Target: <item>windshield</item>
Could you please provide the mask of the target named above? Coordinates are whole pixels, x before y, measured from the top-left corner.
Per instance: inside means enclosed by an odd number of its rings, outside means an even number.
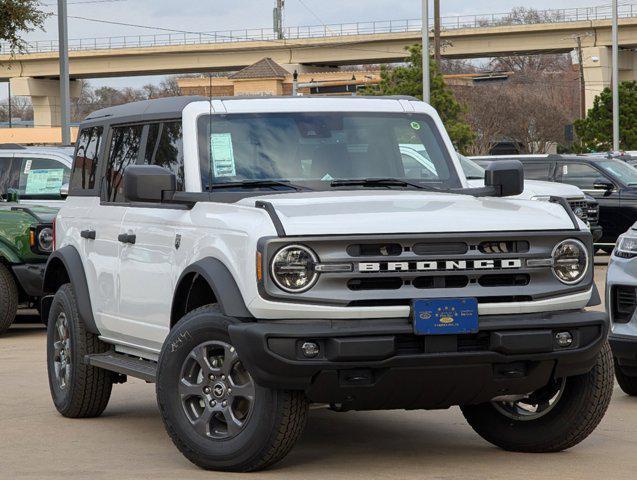
[[[465,175],[468,180],[483,180],[485,176],[485,169],[481,167],[473,161],[458,153],[458,157],[460,161],[461,167]]]
[[[200,117],[198,124],[199,146],[203,190],[209,190],[218,185],[236,182],[285,181],[315,189],[335,188],[339,180],[374,179],[401,179],[437,187],[460,188],[461,184],[450,157],[438,130],[430,116],[420,115],[338,112],[318,113],[279,113],[215,115]],[[389,188],[408,188],[397,182],[392,184],[383,183],[374,185]],[[372,185],[362,184],[355,188],[371,188]]]
[[[625,163],[625,162],[613,159],[607,159],[605,160],[597,160],[596,163],[598,165],[604,170],[608,172],[619,180],[627,185],[633,186],[637,185],[637,170],[636,168]]]

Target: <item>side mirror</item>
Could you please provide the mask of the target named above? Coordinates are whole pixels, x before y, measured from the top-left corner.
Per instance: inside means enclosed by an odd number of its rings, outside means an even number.
[[[606,179],[604,178],[599,178],[594,181],[593,187],[595,190],[599,190],[610,191],[614,189],[614,184]]]
[[[60,189],[60,195],[62,198],[66,198],[68,196],[69,192],[69,185],[70,184],[66,183],[62,185]]]
[[[128,166],[124,172],[124,179],[123,177],[125,199],[129,202],[138,202],[161,203],[163,199],[164,192],[175,191],[176,187],[176,178],[173,172],[165,168],[154,165]]]
[[[486,167],[485,174],[485,187],[492,187],[495,191],[495,196],[503,197],[508,196],[513,196],[521,194],[524,190],[524,172],[522,163],[516,160],[505,160],[501,161],[493,161]]]

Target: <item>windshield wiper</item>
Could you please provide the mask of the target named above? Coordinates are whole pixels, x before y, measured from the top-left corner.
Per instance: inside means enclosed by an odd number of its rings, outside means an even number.
[[[443,192],[443,190],[435,187],[419,184],[419,183],[397,178],[369,178],[365,179],[344,179],[332,181],[331,186],[333,187],[352,186],[375,187],[407,186],[422,190],[434,192]]]
[[[214,190],[226,188],[247,188],[245,189],[264,187],[286,187],[297,191],[310,190],[307,188],[292,184],[289,180],[244,180],[246,181],[217,183],[211,185],[211,190]]]

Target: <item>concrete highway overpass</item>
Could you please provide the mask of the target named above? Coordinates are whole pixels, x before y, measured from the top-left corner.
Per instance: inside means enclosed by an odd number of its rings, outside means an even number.
[[[280,64],[303,70],[307,67],[334,67],[342,65],[400,62],[406,57],[406,47],[421,42],[419,21],[384,21],[325,27],[319,32],[298,30],[294,36],[292,28],[286,40],[273,40],[267,30],[261,30],[261,35],[246,30],[244,36],[215,33],[191,33],[147,36],[86,39],[71,41],[70,74],[73,79],[237,70],[268,56]],[[588,106],[592,105],[593,97],[610,84],[611,21],[597,15],[591,16],[587,11],[585,15],[539,24],[506,25],[475,21],[473,25],[447,23],[443,32],[444,56],[451,58],[475,58],[523,54],[559,53],[570,52],[575,48],[577,35],[582,39]],[[36,125],[56,125],[59,101],[57,97],[59,68],[56,42],[35,42],[28,53],[16,56],[0,55],[0,81],[11,81],[13,94],[34,97]],[[637,46],[637,8],[624,6],[623,17],[620,21],[621,80],[637,79],[637,57],[634,50]]]

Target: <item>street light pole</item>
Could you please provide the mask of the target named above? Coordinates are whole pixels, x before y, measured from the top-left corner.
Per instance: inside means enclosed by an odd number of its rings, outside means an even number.
[[[60,101],[61,129],[62,145],[71,145],[70,128],[70,89],[69,78],[68,43],[67,5],[66,0],[58,0],[58,18],[59,40],[59,55],[60,77]]]
[[[430,76],[429,53],[429,0],[422,0],[422,52],[423,74],[423,101],[430,104]]]
[[[619,96],[619,56],[618,23],[618,0],[612,0],[612,93],[613,127],[613,151],[619,151],[620,147],[620,143]]]

